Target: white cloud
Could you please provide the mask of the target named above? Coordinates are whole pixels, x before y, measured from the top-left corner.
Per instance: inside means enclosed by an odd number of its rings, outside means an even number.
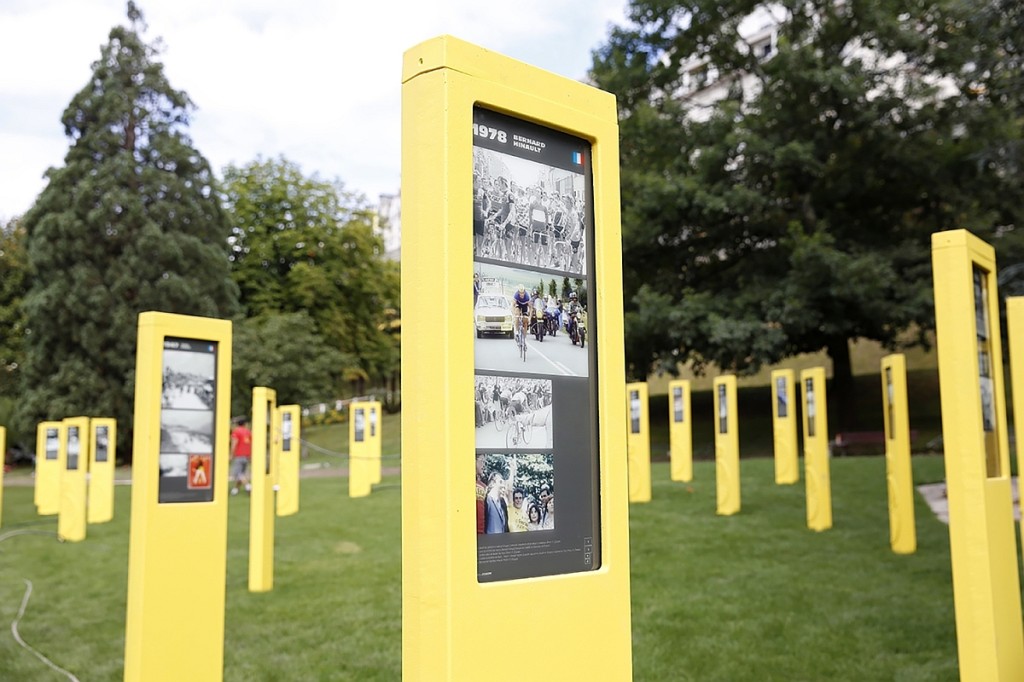
[[[343,180],[349,188],[373,196],[398,189],[400,160],[400,81],[402,52],[421,41],[447,33],[573,79],[585,76],[592,50],[607,38],[609,22],[621,22],[626,0],[521,0],[514,5],[465,0],[378,2],[344,2],[317,0],[283,3],[276,0],[141,0],[140,5],[149,28],[145,40],[162,37],[165,48],[160,58],[172,86],[186,91],[198,107],[190,132],[196,145],[218,172],[228,163],[243,164],[256,158],[283,155],[301,164],[305,172]],[[124,0],[7,0],[0,15],[0,143],[0,218],[25,212],[43,186],[42,172],[61,163],[66,147],[59,119],[64,108],[88,79],[90,66],[113,25],[126,22]]]

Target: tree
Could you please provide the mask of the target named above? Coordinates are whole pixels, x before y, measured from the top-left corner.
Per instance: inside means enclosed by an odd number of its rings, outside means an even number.
[[[786,2],[770,5],[777,28],[775,51],[767,60],[746,41],[740,27],[752,13],[768,9],[748,0],[632,1],[629,10],[630,26],[617,28],[594,58],[594,82],[617,94],[620,108],[627,348],[630,374],[639,379],[655,368],[673,372],[687,360],[699,371],[708,362],[741,374],[798,353],[827,350],[832,360],[839,416],[851,378],[848,341],[858,337],[873,339],[890,348],[925,342],[934,323],[931,299],[930,232],[969,225],[986,238],[1014,242],[1021,215],[1022,184],[999,160],[983,156],[996,137],[1014,130],[1004,113],[982,101],[968,88],[974,44],[979,38],[971,8],[951,0],[909,7],[899,2]],[[714,102],[689,94],[686,81],[694,66],[722,73],[723,97]]]
[[[26,322],[22,302],[28,290],[28,267],[25,243],[27,235],[20,219],[12,219],[5,225],[0,226],[0,328],[3,332],[0,336],[0,396],[13,397],[20,391],[20,369],[24,363]]]
[[[25,366],[23,406],[32,420],[80,415],[111,416],[118,420],[121,452],[130,451],[137,317],[142,311],[160,311],[214,317],[230,317],[237,309],[237,290],[230,279],[227,252],[228,228],[216,194],[209,164],[192,145],[187,132],[192,104],[185,93],[171,88],[157,59],[157,49],[140,38],[145,28],[140,11],[128,2],[129,26],[113,27],[88,80],[63,113],[62,122],[71,143],[62,167],[49,169],[46,186],[24,219],[32,285],[25,299],[29,338]]]
[[[373,231],[373,216],[363,197],[346,191],[340,182],[327,182],[314,175],[306,177],[297,165],[282,158],[270,160],[259,159],[245,166],[225,168],[224,201],[232,223],[232,273],[249,316],[305,311],[326,343],[341,352],[350,363],[344,368],[347,379],[358,382],[389,377],[398,367],[398,343],[387,327],[399,306],[399,274],[397,264],[383,258],[383,241]]]
[[[291,313],[267,313],[256,318],[242,319],[233,328],[232,398],[232,414],[249,414],[251,406],[253,386],[266,386],[275,388],[278,404],[309,404],[315,402],[325,402],[334,397],[334,391],[343,368],[354,363],[338,350],[329,346],[315,331],[315,325],[306,312]]]

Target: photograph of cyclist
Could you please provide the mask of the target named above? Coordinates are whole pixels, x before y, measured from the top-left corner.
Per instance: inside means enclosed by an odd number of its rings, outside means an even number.
[[[475,444],[478,449],[500,448],[517,449],[549,449],[553,447],[552,384],[551,380],[504,376],[479,376],[475,376],[475,395],[477,422]]]
[[[550,277],[523,269],[477,262],[474,266],[476,305],[473,309],[476,338],[474,344],[475,366],[478,370],[500,373],[524,373],[554,376],[589,377],[590,365],[589,349],[592,341],[587,323],[587,313],[583,297],[586,292],[582,280]],[[566,285],[574,289],[562,299],[556,298],[556,286]]]
[[[495,260],[582,276],[586,274],[586,242],[583,227],[586,221],[585,179],[582,173],[549,166],[538,162],[479,147],[474,147],[473,195],[474,199],[474,256],[478,259]]]

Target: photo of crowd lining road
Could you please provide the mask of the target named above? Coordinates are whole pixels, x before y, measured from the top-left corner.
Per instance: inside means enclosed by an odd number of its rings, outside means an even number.
[[[548,454],[531,453],[527,454],[478,454],[476,458],[476,469],[477,529],[479,534],[495,534],[555,530],[554,479],[552,456]]]
[[[583,174],[547,165],[484,148],[474,147],[474,256],[478,259],[488,259],[558,271],[582,277],[586,272],[586,230],[585,179]]]
[[[552,384],[551,380],[500,376],[475,376],[476,426],[476,449],[549,449],[553,447]]]
[[[588,348],[590,341],[585,305],[578,292],[582,291],[578,281],[569,280],[576,298],[563,299],[549,294],[551,278],[535,272],[495,265],[475,263],[475,292],[474,321],[476,336],[474,347],[476,369],[503,372],[518,372],[567,376],[589,376]],[[533,291],[544,283],[543,309],[552,321],[554,332],[547,326],[539,339],[536,334],[528,333],[526,337],[527,349],[525,361],[514,338],[513,327],[514,319],[513,298],[521,285],[534,303]],[[556,288],[561,288],[564,282],[556,279]]]

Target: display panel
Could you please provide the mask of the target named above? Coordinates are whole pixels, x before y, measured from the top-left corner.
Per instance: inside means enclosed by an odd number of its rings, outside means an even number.
[[[888,430],[887,439],[894,439],[896,430],[895,425],[895,393],[891,367],[885,367],[886,407],[888,418],[887,426]]]
[[[281,416],[282,420],[282,449],[287,452],[291,451],[292,447],[291,443],[292,439],[292,416],[290,412],[282,412]]]
[[[372,438],[376,437],[377,429],[378,413],[377,409],[371,409],[369,414],[370,436]]]
[[[788,384],[785,377],[776,377],[776,409],[778,418],[788,418]]]
[[[630,417],[630,433],[637,434],[641,433],[641,402],[639,396],[639,391],[630,391],[629,401]]]
[[[364,442],[365,438],[365,424],[366,420],[365,415],[365,410],[362,408],[356,408],[354,411],[354,442]]]
[[[684,408],[683,391],[682,387],[674,387],[672,395],[673,405],[673,421],[676,423],[680,423],[684,422]]]
[[[47,428],[45,438],[45,460],[57,460],[59,457],[59,436],[58,429],[54,428]]]
[[[727,388],[725,384],[718,384],[719,416],[719,433],[723,434],[728,433],[728,411]]]
[[[66,469],[69,471],[76,471],[79,467],[79,460],[81,449],[81,445],[79,427],[70,425],[67,429],[67,446]]]
[[[589,143],[583,139],[475,106],[473,124],[473,221],[477,518],[477,573],[480,583],[591,570],[600,567],[597,433],[593,298],[593,198]],[[559,524],[554,523],[554,481],[559,481]]]
[[[816,434],[816,400],[814,390],[814,380],[808,377],[805,381],[806,398],[807,420],[807,435],[813,438]]]
[[[273,417],[275,405],[273,400],[267,400],[264,412],[266,416],[265,433],[265,439],[264,441],[266,450],[265,457],[265,473],[268,477],[272,472],[273,452]]]
[[[204,502],[213,500],[214,463],[216,455],[214,447],[217,350],[217,344],[209,341],[166,337],[163,346],[161,407],[160,414],[159,503]]]
[[[96,447],[94,456],[95,462],[107,462],[109,458],[109,427],[105,426],[98,426],[95,431],[96,437]]]
[[[972,265],[978,358],[978,368],[982,423],[984,438],[987,476],[991,478],[1002,476],[996,429],[995,396],[992,369],[988,304],[988,272],[977,265]]]

